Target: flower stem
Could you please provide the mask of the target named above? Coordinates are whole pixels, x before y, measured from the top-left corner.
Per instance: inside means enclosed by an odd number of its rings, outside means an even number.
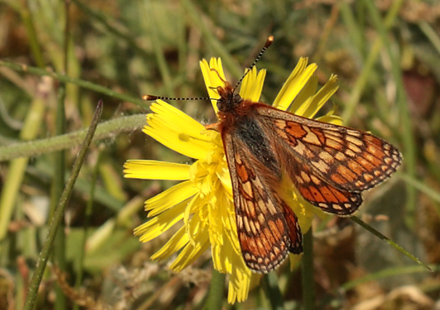
[[[304,254],[302,258],[302,265],[301,269],[303,297],[303,301],[304,305],[303,309],[307,310],[311,310],[315,309],[315,297],[314,278],[313,255],[313,237],[312,226],[307,233],[303,237]]]
[[[262,277],[262,287],[271,305],[271,309],[275,310],[279,310],[284,309],[283,299],[282,296],[278,283],[278,278],[275,272],[272,272]]]
[[[101,100],[96,109],[95,114],[88,132],[80,151],[74,163],[71,175],[62,194],[51,223],[48,234],[38,259],[37,265],[31,280],[24,308],[24,310],[30,310],[34,309],[40,283],[43,276],[52,247],[57,231],[63,217],[65,208],[73,191],[73,187],[78,176],[84,159],[97,125],[101,116],[103,105]]]
[[[220,273],[215,269],[213,267],[211,282],[207,304],[205,309],[216,310],[221,310],[222,308],[224,292],[225,279],[225,275],[221,273]]]
[[[4,161],[22,157],[33,157],[41,154],[48,153],[64,149],[70,149],[79,146],[87,134],[87,128],[73,132],[44,139],[35,140],[12,144],[10,144],[0,147],[0,161]],[[96,134],[94,136],[94,141],[111,138],[122,132],[131,132],[141,128],[146,124],[145,114],[138,114],[136,115],[122,117],[100,123],[96,130]]]

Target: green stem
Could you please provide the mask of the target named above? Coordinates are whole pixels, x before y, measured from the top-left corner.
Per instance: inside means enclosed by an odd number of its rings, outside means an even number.
[[[282,295],[279,286],[278,278],[275,272],[270,272],[262,277],[261,282],[262,287],[265,292],[266,296],[270,303],[271,307],[271,309],[276,310],[280,310],[284,309],[284,307]]]
[[[38,42],[37,36],[34,25],[33,19],[31,13],[29,9],[28,1],[22,1],[25,5],[21,6],[19,11],[27,32],[30,48],[36,64],[41,68],[44,68],[45,64],[43,55],[42,51]]]
[[[23,310],[33,310],[34,308],[38,292],[39,285],[40,285],[49,256],[53,247],[53,243],[59,226],[63,217],[65,208],[69,200],[73,190],[73,187],[78,176],[84,159],[89,146],[91,142],[97,125],[101,117],[103,105],[101,100],[96,109],[92,122],[85,140],[75,161],[73,166],[71,175],[63,192],[49,228],[48,236],[45,241],[41,252],[38,259],[35,271],[31,279],[25,305]]]
[[[1,147],[0,148],[0,161],[5,161],[20,157],[31,157],[64,149],[69,149],[80,145],[87,133],[88,128],[66,134],[49,138],[13,144]],[[94,137],[94,141],[116,137],[120,132],[131,132],[142,128],[146,123],[145,115],[142,114],[122,117],[99,124]]]
[[[206,307],[205,309],[214,310],[221,310],[222,308],[224,296],[225,275],[221,273],[220,273],[215,269],[213,267],[212,274],[211,283],[207,302]]]
[[[314,258],[313,251],[313,233],[311,226],[309,230],[303,237],[304,254],[301,261],[302,261],[301,270],[302,286],[304,309],[307,310],[311,310],[315,309],[315,303],[316,295],[315,297],[314,276],[314,269],[313,262]]]

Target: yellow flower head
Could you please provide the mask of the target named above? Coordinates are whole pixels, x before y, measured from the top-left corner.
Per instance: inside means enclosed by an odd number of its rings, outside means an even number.
[[[170,267],[176,273],[191,264],[210,247],[214,268],[220,272],[230,274],[228,303],[240,302],[247,299],[250,286],[259,279],[259,274],[252,273],[244,263],[237,234],[230,176],[220,135],[217,131],[206,130],[204,126],[179,110],[161,100],[157,100],[150,106],[153,113],[147,114],[147,125],[143,128],[144,132],[169,148],[196,160],[192,165],[148,160],[128,160],[124,166],[125,177],[130,178],[183,181],[176,185],[148,200],[145,206],[150,220],[136,228],[134,232],[143,243],[154,239],[176,224],[180,227],[168,242],[150,258],[161,260],[171,257],[175,253],[179,253]],[[307,117],[312,118],[337,89],[336,77],[332,76],[326,84],[317,92],[317,78],[313,75],[317,68],[315,64],[308,65],[307,58],[301,58],[273,103],[274,107]],[[205,59],[200,62],[201,69],[210,98],[218,98],[217,87],[224,87],[226,81],[220,59],[211,58],[209,65]],[[260,98],[266,71],[261,69],[258,73],[255,67],[245,77],[240,89],[240,97],[258,102]],[[303,233],[309,229],[314,214],[319,211],[308,203],[292,188],[290,205],[297,216]],[[317,120],[341,125],[341,120],[331,112]],[[299,255],[291,255],[292,264],[298,260]],[[217,113],[217,100],[212,99],[213,107]]]

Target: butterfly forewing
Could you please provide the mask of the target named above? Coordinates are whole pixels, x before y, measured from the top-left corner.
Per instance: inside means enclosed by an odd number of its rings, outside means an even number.
[[[260,104],[255,106],[259,114],[265,117],[265,123],[276,131],[277,136],[289,146],[288,150],[297,161],[310,166],[310,170],[323,181],[339,189],[354,192],[360,192],[372,188],[387,178],[396,171],[401,162],[402,157],[400,153],[395,147],[383,140],[371,134],[341,126],[325,123],[301,117]]]
[[[240,243],[243,257],[246,264],[252,271],[266,273],[277,267],[286,257],[289,251],[293,253],[302,253],[301,234],[298,220],[291,208],[272,189],[267,180],[273,178],[276,171],[270,176],[264,177],[268,171],[256,161],[254,154],[249,153],[249,149],[239,137],[224,131],[223,137],[233,188],[238,238]]]

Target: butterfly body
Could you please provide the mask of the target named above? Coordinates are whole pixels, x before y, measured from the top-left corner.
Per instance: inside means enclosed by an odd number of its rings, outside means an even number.
[[[236,217],[238,238],[246,265],[255,272],[267,273],[277,267],[287,256],[289,252],[298,254],[302,252],[302,236],[297,217],[285,199],[282,190],[282,181],[286,175],[304,200],[326,212],[342,216],[349,216],[357,210],[362,202],[361,192],[377,185],[395,172],[401,161],[401,154],[394,146],[371,134],[341,126],[319,122],[277,109],[265,104],[254,102],[241,98],[229,84],[225,83],[225,87],[218,87],[217,91],[220,97],[217,102],[219,122],[206,127],[219,131],[222,138],[231,178]]]

